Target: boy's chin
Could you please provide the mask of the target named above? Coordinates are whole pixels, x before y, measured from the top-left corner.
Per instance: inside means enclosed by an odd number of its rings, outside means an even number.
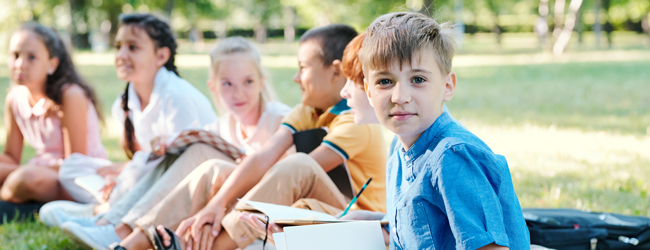
[[[418,128],[415,124],[411,124],[403,122],[395,122],[390,120],[388,121],[383,123],[384,126],[392,132],[398,135],[402,134],[406,135],[414,133]]]

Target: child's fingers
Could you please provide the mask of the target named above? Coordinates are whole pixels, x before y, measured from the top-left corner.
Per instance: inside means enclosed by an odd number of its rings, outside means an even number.
[[[161,235],[163,240],[163,244],[165,247],[169,247],[171,243],[171,237],[167,232],[164,227],[165,226],[160,225],[156,228],[157,230],[159,235]]]
[[[195,248],[193,248],[194,242],[193,238],[188,236],[187,238],[188,240],[187,239],[187,244],[186,248],[187,250],[191,250]]]
[[[185,235],[188,230],[194,221],[194,219],[192,218],[188,218],[190,219],[183,220],[180,224],[176,231],[176,234],[180,236]],[[186,235],[190,235],[189,233]],[[187,242],[187,239],[186,240]]]
[[[272,228],[272,233],[279,233],[283,232],[283,228],[272,222],[271,223],[269,226],[269,230],[271,230]]]

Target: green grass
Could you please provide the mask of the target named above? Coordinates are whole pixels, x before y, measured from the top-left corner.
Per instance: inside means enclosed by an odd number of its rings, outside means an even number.
[[[565,207],[637,215],[650,216],[650,188],[647,182],[650,178],[650,158],[646,150],[636,148],[650,145],[649,133],[650,119],[650,58],[641,61],[548,63],[533,65],[508,65],[457,67],[458,82],[456,95],[448,105],[453,115],[482,137],[497,152],[507,156],[516,190],[523,207]],[[36,222],[13,222],[0,226],[1,249],[78,249],[57,229],[49,229]],[[125,83],[116,78],[113,66],[96,66],[80,65],[79,70],[95,88],[101,100],[105,116],[110,116],[109,108],[116,96],[124,87]],[[538,52],[537,45],[516,46],[518,41],[532,41],[530,36],[511,35],[504,48],[496,52],[494,42],[484,41],[490,36],[480,34],[467,38],[462,54],[479,53],[483,51],[496,54],[531,53]],[[299,88],[292,80],[296,68],[267,68],[269,77],[282,101],[295,106],[300,100]],[[180,74],[207,95],[207,67],[181,67]],[[102,133],[111,160],[125,160],[124,156],[117,145],[117,139],[108,132],[113,124],[108,121]],[[296,44],[271,43],[260,47],[266,56],[295,55]],[[620,51],[644,49],[643,44],[632,44],[633,34],[625,34],[615,48]],[[0,65],[0,90],[9,87],[8,73],[5,65]],[[23,160],[29,159],[35,152],[26,145]],[[190,51],[186,44],[182,51]],[[4,101],[4,95],[0,95],[0,101]]]
[[[550,64],[511,66],[490,66],[459,68],[455,70],[458,76],[457,93],[452,101],[448,105],[454,116],[478,120],[482,122],[497,125],[521,125],[527,123],[549,126],[553,124],[559,127],[627,134],[639,136],[646,134],[646,129],[650,124],[650,70],[650,60],[645,61]]]

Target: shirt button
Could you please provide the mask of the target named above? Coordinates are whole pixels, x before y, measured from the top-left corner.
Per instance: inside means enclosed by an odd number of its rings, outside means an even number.
[[[407,155],[405,155],[405,158],[408,162],[410,159],[411,158]]]
[[[393,232],[397,232],[396,228],[394,225],[392,228]]]

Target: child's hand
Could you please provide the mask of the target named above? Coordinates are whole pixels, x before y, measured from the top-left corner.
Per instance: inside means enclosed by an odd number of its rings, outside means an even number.
[[[152,153],[159,157],[164,155],[166,151],[166,144],[168,137],[166,136],[158,136],[151,140],[151,143]]]
[[[274,233],[278,233],[283,232],[284,229],[272,222],[269,223],[268,228],[268,232],[266,232],[266,223],[262,222],[266,219],[262,215],[245,212],[242,212],[238,218],[246,223],[259,233],[259,234],[264,235],[268,235],[268,242],[269,242],[275,245],[272,235]]]
[[[116,184],[116,183],[113,178],[113,180],[111,181],[107,181],[104,187],[102,187],[99,191],[101,195],[103,200],[100,201],[100,203],[106,203],[108,200],[112,191]]]
[[[114,163],[111,165],[101,167],[96,170],[96,173],[101,176],[107,178],[107,176],[114,176],[116,177],[122,170],[126,163],[121,162],[119,163]]]
[[[113,165],[111,165],[107,166],[101,167],[96,170],[96,173],[101,176],[106,178],[107,176],[112,175],[116,175],[116,173]]]

